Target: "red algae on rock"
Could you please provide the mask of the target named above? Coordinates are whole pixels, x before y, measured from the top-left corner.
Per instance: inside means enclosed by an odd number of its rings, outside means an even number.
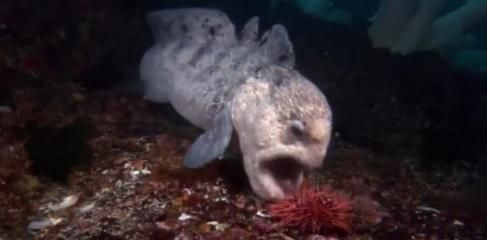
[[[353,209],[352,202],[345,194],[335,190],[331,187],[327,185],[321,186],[311,186],[306,184],[291,198],[271,203],[268,208],[272,216],[280,220],[278,224],[281,227],[293,227],[297,228],[304,233],[347,233],[351,231],[351,225],[353,218]]]

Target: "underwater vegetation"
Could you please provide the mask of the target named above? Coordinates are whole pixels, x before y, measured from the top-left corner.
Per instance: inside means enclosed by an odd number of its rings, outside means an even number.
[[[487,77],[479,71],[467,72],[454,66],[436,51],[415,50],[405,55],[392,53],[388,48],[377,48],[369,35],[368,17],[357,17],[344,22],[321,16],[312,1],[277,1],[272,10],[268,1],[163,1],[145,2],[123,0],[109,1],[60,1],[7,0],[0,3],[0,172],[0,239],[344,239],[486,239],[487,129]],[[239,31],[252,16],[259,16],[261,29],[270,29],[273,24],[283,24],[294,47],[296,69],[326,95],[333,113],[333,127],[330,144],[322,166],[307,175],[304,186],[287,198],[275,201],[266,201],[256,196],[248,182],[238,142],[230,142],[224,158],[196,169],[184,166],[184,157],[191,145],[204,131],[182,117],[170,104],[150,102],[142,98],[143,88],[138,81],[139,60],[154,42],[144,18],[148,10],[168,7],[214,7],[227,14]],[[324,7],[346,12],[347,6],[341,1],[322,1],[333,4]],[[445,13],[461,9],[447,1]]]

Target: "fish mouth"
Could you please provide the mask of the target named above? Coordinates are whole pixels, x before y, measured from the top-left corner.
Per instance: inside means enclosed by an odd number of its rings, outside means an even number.
[[[278,154],[274,155],[268,154],[266,157],[254,159],[254,161],[248,161],[247,163],[252,162],[255,164],[247,164],[246,169],[250,184],[255,193],[262,198],[270,201],[284,199],[291,197],[299,188],[302,184],[305,175],[309,168],[305,163],[303,159],[294,155],[286,155]]]
[[[261,168],[263,172],[265,172],[271,176],[275,183],[281,190],[284,198],[295,193],[300,186],[302,182],[304,173],[307,171],[307,168],[302,164],[300,159],[292,156],[277,156],[269,159],[265,159],[261,164]]]

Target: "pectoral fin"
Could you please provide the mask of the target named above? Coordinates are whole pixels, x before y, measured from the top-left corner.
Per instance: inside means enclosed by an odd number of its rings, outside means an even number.
[[[189,168],[196,168],[201,167],[214,160],[222,157],[231,139],[233,128],[229,109],[225,108],[214,119],[211,127],[209,128],[191,145],[184,158],[184,165]]]

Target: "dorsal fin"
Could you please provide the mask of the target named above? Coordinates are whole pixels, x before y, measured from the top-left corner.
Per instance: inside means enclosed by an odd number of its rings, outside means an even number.
[[[259,18],[256,16],[254,16],[246,22],[246,23],[241,31],[240,36],[240,41],[243,43],[252,42],[257,41],[259,32]]]
[[[160,44],[164,45],[168,42],[178,39],[190,39],[200,43],[215,42],[221,44],[234,43],[236,40],[236,35],[234,26],[226,14],[221,11],[215,9],[195,8],[183,8],[181,9],[167,9],[150,12],[146,15],[146,19],[151,30],[155,41]]]
[[[270,62],[282,66],[289,67],[293,68],[295,64],[295,56],[292,43],[290,42],[286,28],[283,25],[277,24],[272,26],[272,28],[263,34],[262,38],[260,39],[259,43],[264,55],[269,58]]]

